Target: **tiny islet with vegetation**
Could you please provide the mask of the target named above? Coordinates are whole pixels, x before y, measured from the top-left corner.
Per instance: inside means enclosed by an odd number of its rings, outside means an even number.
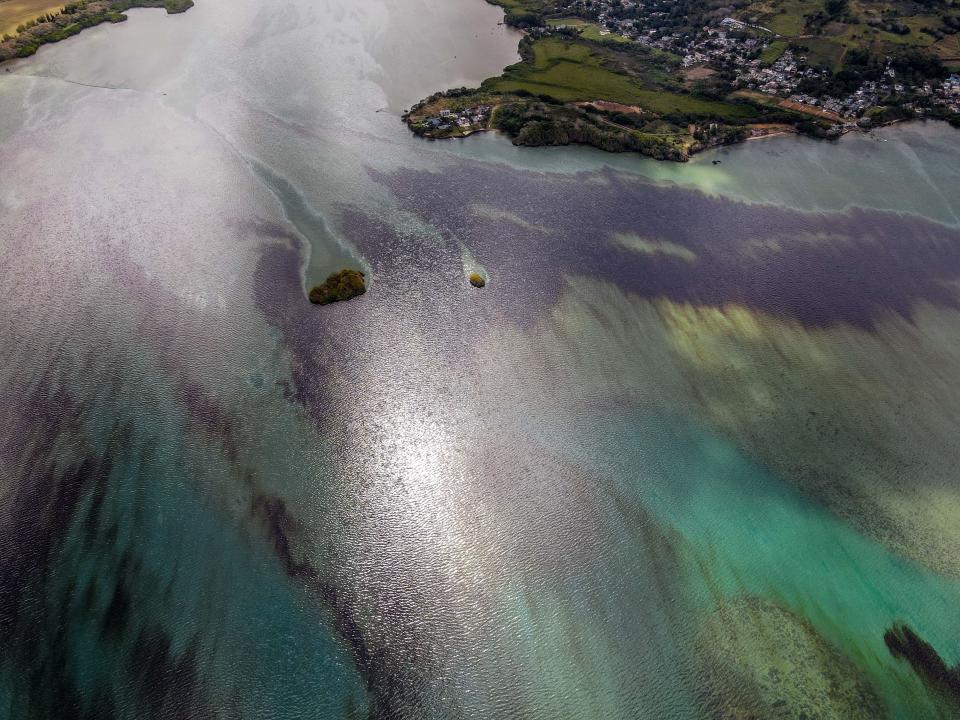
[[[313,287],[308,294],[311,303],[322,305],[349,300],[365,293],[366,291],[365,274],[361,271],[350,269],[343,269],[329,275],[325,281]]]

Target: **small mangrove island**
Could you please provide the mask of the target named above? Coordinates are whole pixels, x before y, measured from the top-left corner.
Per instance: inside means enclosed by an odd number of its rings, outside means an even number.
[[[311,303],[322,305],[340,301],[347,301],[366,292],[365,274],[361,271],[349,269],[343,269],[328,276],[324,282],[313,287],[310,291],[308,296]]]
[[[77,34],[83,30],[106,22],[117,23],[127,20],[125,11],[135,7],[154,8],[165,8],[168,14],[182,13],[194,5],[193,0],[78,0],[67,3],[59,12],[43,14],[18,26],[14,35],[7,34],[0,38],[0,62],[16,58],[27,57],[36,53],[41,45],[60,41]]]
[[[476,272],[472,272],[469,276],[469,281],[472,286],[476,288],[482,288],[486,286],[486,282],[483,276]]]

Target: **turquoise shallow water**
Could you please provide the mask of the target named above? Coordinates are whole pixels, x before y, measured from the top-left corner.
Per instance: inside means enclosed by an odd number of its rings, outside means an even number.
[[[138,10],[124,26],[94,29],[11,66],[0,82],[0,575],[0,718],[873,718],[952,718],[958,701],[926,665],[893,656],[883,638],[895,622],[907,624],[950,667],[960,661],[957,448],[960,354],[957,134],[944,125],[911,125],[829,144],[793,139],[748,143],[682,166],[574,149],[522,150],[493,135],[454,144],[420,142],[398,121],[399,110],[437,87],[477,82],[515,59],[517,36],[498,24],[502,12],[477,0],[293,2],[281,13],[259,3],[204,0],[182,17]],[[317,309],[305,301],[304,287],[344,264],[366,269],[370,291],[348,303]],[[465,282],[473,269],[489,278],[482,292]]]
[[[894,555],[877,542],[871,542],[788,488],[785,483],[720,439],[674,418],[636,413],[617,414],[562,424],[573,427],[585,422],[597,431],[593,440],[560,443],[559,449],[610,481],[682,536],[687,576],[684,593],[697,612],[708,612],[721,602],[746,594],[766,598],[810,620],[817,631],[860,665],[886,697],[891,717],[936,716],[936,706],[930,706],[922,685],[889,654],[883,642],[884,632],[896,622],[906,622],[925,637],[954,637],[957,629],[955,609],[960,585]],[[945,660],[953,665],[959,658],[957,645],[948,643],[939,648]]]

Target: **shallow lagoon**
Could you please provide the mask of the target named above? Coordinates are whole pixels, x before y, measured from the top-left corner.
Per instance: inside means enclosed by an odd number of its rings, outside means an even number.
[[[951,664],[959,661],[956,448],[960,347],[957,134],[939,123],[897,127],[831,144],[776,138],[718,151],[681,166],[579,149],[520,150],[492,134],[452,144],[418,141],[399,123],[399,110],[436,88],[478,81],[516,58],[516,36],[498,24],[500,11],[477,0],[291,3],[284,8],[206,0],[182,17],[135,10],[127,24],[84,32],[0,74],[0,268],[3,506],[0,516],[0,717],[726,717],[750,711],[767,717],[953,716],[953,703],[885,649],[883,633],[895,621],[907,622]],[[318,309],[305,302],[304,287],[345,263],[369,270],[370,292],[349,303]],[[474,269],[491,281],[482,292],[465,282]]]

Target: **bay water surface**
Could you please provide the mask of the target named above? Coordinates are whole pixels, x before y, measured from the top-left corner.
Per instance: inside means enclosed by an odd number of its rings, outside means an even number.
[[[793,137],[753,141],[672,164],[578,148],[519,149],[494,133],[446,143],[417,140],[398,119],[404,109],[437,89],[478,83],[516,60],[519,35],[502,25],[502,10],[478,0],[201,0],[185,15],[135,9],[126,24],[92,29],[0,71],[0,718],[952,718],[960,711],[960,478],[960,389],[960,134],[942,123],[906,124],[826,143]],[[366,271],[369,292],[349,302],[316,308],[305,300],[308,287],[345,265]],[[910,659],[893,655],[884,634],[903,626],[930,646]],[[466,282],[472,271],[488,279],[482,291]]]

